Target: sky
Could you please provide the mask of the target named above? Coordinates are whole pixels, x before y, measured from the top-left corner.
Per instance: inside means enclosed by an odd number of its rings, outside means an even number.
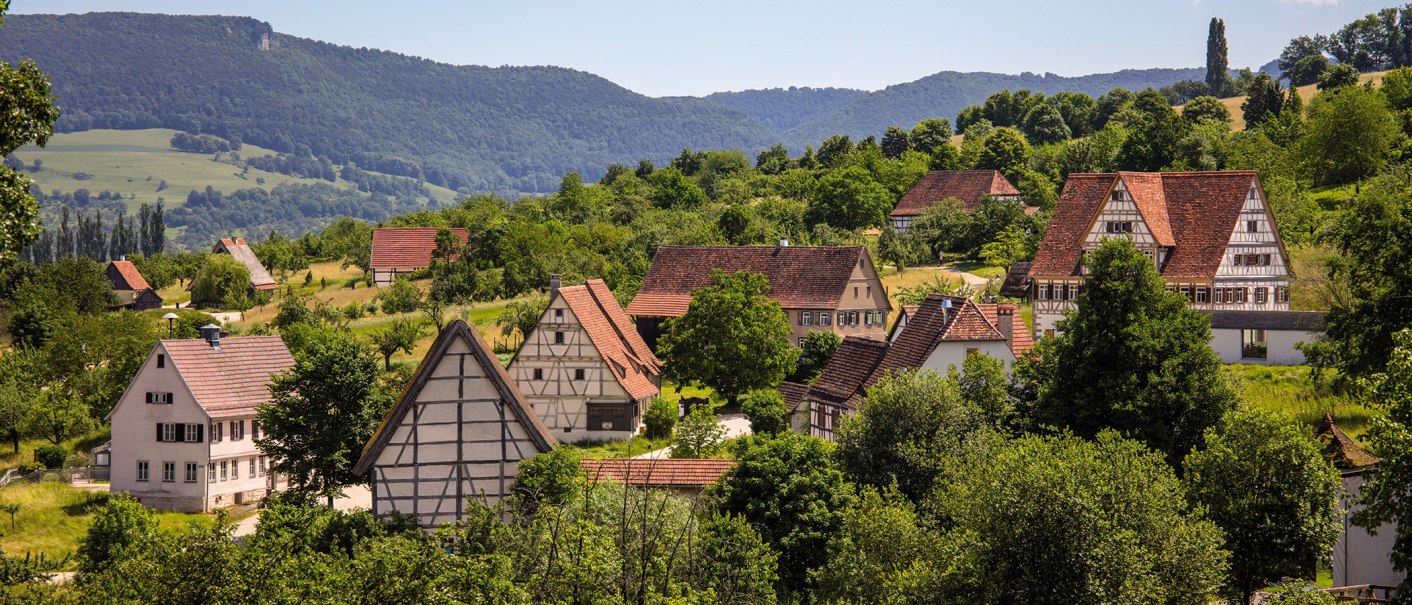
[[[1363,15],[1401,2],[1362,0],[865,0],[717,0],[687,3],[670,0],[504,0],[498,1],[246,0],[238,2],[203,0],[12,0],[12,13],[69,13],[119,11],[249,16],[270,23],[276,32],[351,46],[383,49],[459,65],[556,65],[597,74],[637,92],[653,96],[703,95],[718,91],[795,86],[833,86],[875,90],[942,71],[1045,72],[1073,76],[1132,68],[1203,66],[1208,22],[1214,16],[1226,21],[1230,66],[1256,68],[1273,59],[1293,36],[1330,32]]]

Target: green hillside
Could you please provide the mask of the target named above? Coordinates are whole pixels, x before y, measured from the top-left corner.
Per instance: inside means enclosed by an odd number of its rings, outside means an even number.
[[[726,105],[742,112],[757,120],[775,133],[782,133],[809,121],[822,117],[859,98],[868,95],[867,91],[843,88],[790,87],[714,93],[703,98]]]

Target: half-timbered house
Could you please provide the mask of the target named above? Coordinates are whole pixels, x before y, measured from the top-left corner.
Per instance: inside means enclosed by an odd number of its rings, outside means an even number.
[[[547,308],[508,366],[510,375],[549,430],[561,441],[592,439],[624,439],[636,434],[651,398],[659,393],[661,364],[637,332],[633,324],[602,280],[591,280],[583,285],[560,287],[556,277],[551,282],[551,296]]]
[[[1029,274],[1034,313],[1034,329],[1036,336],[1053,335],[1056,322],[1074,305],[1085,278],[1083,256],[1107,238],[1129,237],[1152,261],[1170,289],[1184,293],[1193,308],[1209,311],[1289,311],[1288,258],[1256,171],[1223,171],[1219,172],[1070,174]]]
[[[527,403],[484,339],[459,318],[444,328],[413,375],[413,379],[365,447],[353,470],[359,474],[370,474],[373,512],[381,517],[395,512],[413,517],[425,528],[463,519],[468,496],[494,503],[510,492],[520,461],[554,449],[558,443]]]
[[[973,212],[988,200],[1008,201],[1020,199],[1020,193],[1000,172],[993,170],[935,170],[927,173],[907,192],[900,199],[890,214],[890,224],[897,232],[906,232],[914,220],[931,208],[947,200],[956,200],[962,203],[966,212]]]

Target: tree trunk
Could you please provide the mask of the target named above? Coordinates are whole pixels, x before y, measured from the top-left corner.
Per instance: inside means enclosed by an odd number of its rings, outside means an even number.
[[[385,371],[391,371],[390,358],[390,353],[388,354],[384,354],[385,367]]]
[[[20,450],[20,434],[18,430],[11,430],[11,437],[13,448],[14,454],[18,454]]]

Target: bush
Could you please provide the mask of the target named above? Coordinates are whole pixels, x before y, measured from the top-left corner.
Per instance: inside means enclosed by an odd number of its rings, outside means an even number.
[[[656,439],[670,437],[678,419],[678,408],[670,402],[660,397],[655,397],[644,415],[644,421],[646,428],[646,436],[651,439]]]
[[[19,466],[18,469],[21,474],[28,474],[40,471],[45,470],[45,464],[38,462],[28,462],[30,463],[25,463]]]
[[[69,455],[68,449],[60,445],[54,445],[50,444],[39,447],[36,451],[36,458],[38,462],[44,465],[44,468],[55,469],[62,468]]]
[[[751,391],[742,397],[741,410],[750,422],[752,432],[759,434],[777,434],[789,429],[789,412],[782,397],[778,391],[770,389]]]
[[[708,405],[694,406],[677,428],[673,436],[670,457],[701,459],[717,457],[726,433],[726,428],[720,424],[714,410]]]

